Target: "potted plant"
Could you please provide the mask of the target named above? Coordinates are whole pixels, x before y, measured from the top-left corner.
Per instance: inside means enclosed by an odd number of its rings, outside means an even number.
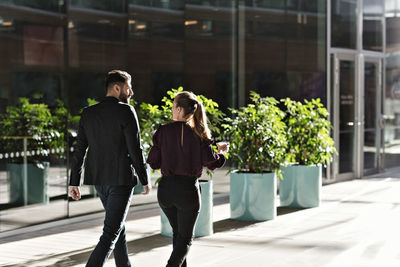
[[[161,106],[144,103],[140,104],[140,112],[139,116],[141,120],[140,124],[143,143],[144,148],[146,152],[150,149],[152,141],[152,132],[157,129],[159,125],[167,123],[171,121],[172,117],[171,109],[173,105],[173,100],[176,94],[184,90],[182,86],[177,89],[172,89],[167,91],[167,95],[162,98],[163,105]],[[212,171],[206,169],[206,173],[203,177],[208,175],[210,179],[199,179],[201,191],[201,206],[200,213],[195,226],[195,237],[206,236],[213,234],[213,219],[212,215],[213,205],[213,194]],[[211,99],[209,99],[202,95],[198,95],[198,100],[202,102],[206,112],[209,124],[208,125],[211,132],[212,136],[219,136],[220,132],[219,127],[225,114],[218,109],[218,104]],[[165,214],[161,210],[161,234],[167,236],[172,236],[172,229]]]
[[[63,144],[61,134],[53,128],[53,117],[47,105],[43,104],[31,104],[27,98],[20,98],[17,105],[8,107],[5,114],[1,115],[0,122],[1,151],[10,158],[7,166],[10,197],[10,203],[13,205],[23,205],[37,203],[46,203],[50,200],[47,191],[47,179],[49,166],[48,157],[51,150],[58,148]]]
[[[283,121],[284,113],[278,106],[278,101],[272,97],[260,97],[260,95],[254,92],[250,92],[250,98],[252,102],[246,106],[239,109],[231,109],[233,118],[227,118],[224,125],[225,131],[225,135],[230,144],[229,158],[233,164],[238,168],[230,174],[230,200],[231,218],[240,220],[261,221],[273,219],[276,217],[276,175],[280,176],[280,167],[285,162],[286,140],[286,127]]]
[[[283,175],[283,179],[280,184],[279,192],[281,205],[290,207],[305,208],[316,207],[320,205],[320,192],[322,184],[322,165],[328,164],[332,159],[332,154],[336,152],[333,139],[329,136],[332,128],[330,121],[327,120],[328,112],[321,102],[319,98],[310,101],[306,100],[303,103],[286,98],[282,100],[286,107],[286,113],[285,122],[287,126],[287,135],[288,149],[287,158],[291,165],[282,168]]]

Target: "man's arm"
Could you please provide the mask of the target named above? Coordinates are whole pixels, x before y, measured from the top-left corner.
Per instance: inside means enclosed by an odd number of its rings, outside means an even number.
[[[133,107],[130,106],[130,111],[128,111],[127,121],[124,129],[124,133],[127,146],[130,157],[133,165],[139,177],[140,181],[145,188],[146,192],[150,189],[145,186],[148,185],[148,179],[145,162],[141,145],[140,130],[138,121],[136,113]]]
[[[71,159],[71,172],[69,185],[71,186],[75,186],[75,187],[80,185],[80,180],[83,167],[84,156],[85,156],[88,145],[88,143],[86,135],[84,128],[84,113],[83,111],[79,124],[78,133],[73,155]]]

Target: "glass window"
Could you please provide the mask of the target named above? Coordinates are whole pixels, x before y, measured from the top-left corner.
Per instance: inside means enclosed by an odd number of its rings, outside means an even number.
[[[24,61],[25,65],[59,66],[62,66],[64,59],[63,57],[64,53],[63,41],[64,35],[64,27],[56,27],[45,25],[37,25],[33,24],[29,25],[23,25],[24,49]]]
[[[363,49],[368,50],[379,51],[383,51],[383,35],[382,37],[383,31],[383,16],[384,12],[383,7],[383,1],[375,0],[363,0],[363,32],[362,36],[363,40]]]
[[[126,48],[127,33],[126,29],[129,25],[126,18],[122,19],[117,15],[109,15],[99,16],[87,10],[72,10],[69,12],[68,33],[68,45],[69,67],[76,68],[82,68],[81,71],[102,72],[118,67],[123,69],[127,62],[126,55]]]
[[[285,2],[281,1],[256,1],[258,9],[245,8],[245,33],[246,39],[245,43],[239,42],[239,54],[244,46],[245,54],[245,67],[246,71],[245,80],[246,95],[251,90],[255,90],[266,96],[273,96],[277,98],[290,97],[300,100],[319,97],[326,101],[326,65],[326,0],[294,0]]]
[[[234,25],[232,25],[232,23],[228,21],[216,21],[214,22],[215,28],[215,32],[216,36],[219,36],[231,38],[234,33]]]
[[[64,38],[65,28],[59,18],[65,16],[48,12],[38,11],[34,4],[45,1],[10,1],[4,5],[9,5],[8,9],[0,9],[0,50],[2,54],[0,61],[0,218],[0,232],[62,218],[67,216],[67,169],[66,163],[67,139],[67,130],[66,123],[60,124],[56,123],[54,119],[66,121],[61,115],[55,115],[58,102],[65,97],[65,84],[63,80],[64,54]],[[29,10],[10,5],[19,5],[32,4]],[[39,9],[47,9],[45,4]],[[13,12],[4,12],[8,10],[13,10]]]
[[[357,25],[357,15],[356,11],[357,7],[357,0],[339,0],[335,1],[331,1],[331,46],[334,47],[356,49]]]
[[[397,0],[389,0],[385,2],[386,14],[385,13],[386,26],[386,67],[385,71],[386,83],[385,87],[386,89],[384,103],[385,125],[384,135],[385,155],[385,168],[396,167],[399,165],[400,159],[399,147],[400,141],[400,67],[400,2]]]
[[[12,5],[19,6],[24,6],[36,9],[38,9],[56,12],[65,12],[65,0],[45,0],[47,1],[39,0],[2,0],[0,5],[5,5],[14,6]]]
[[[186,12],[191,15],[186,17],[185,24],[185,63],[184,74],[185,87],[188,89],[212,99],[217,102],[222,110],[227,111],[227,107],[231,107],[236,106],[236,76],[234,64],[236,51],[233,42],[236,38],[236,25],[234,12],[235,8],[233,4],[231,7],[227,1],[198,1],[198,5],[202,4],[204,6],[200,8],[187,7]],[[212,6],[225,6],[225,8],[215,8]]]
[[[49,72],[40,72],[38,71],[34,72],[23,71],[19,72],[13,72],[13,82],[15,90],[14,94],[17,97],[24,97],[29,98],[31,102],[36,103],[44,103],[48,105],[54,109],[57,105],[57,100],[62,99],[62,95],[61,80],[62,78],[60,74],[53,73]]]
[[[255,34],[257,38],[270,39],[276,39],[281,40],[285,38],[286,36],[286,32],[281,30],[282,24],[282,22],[277,22],[269,21],[271,22],[261,21],[255,21]]]
[[[385,3],[385,16],[388,17],[397,17],[400,12],[400,2],[397,0],[386,0]]]
[[[155,37],[160,37],[165,38],[176,39],[183,38],[184,34],[184,27],[183,23],[178,24],[176,23],[157,22],[153,22],[152,25],[152,36]]]
[[[129,22],[130,32],[128,44],[128,70],[134,77],[133,86],[135,93],[135,100],[139,102],[143,101],[149,103],[158,104],[169,89],[176,88],[183,85],[183,77],[184,55],[183,57],[185,32],[184,15],[182,1],[145,1],[129,1],[131,5],[129,11]],[[137,5],[147,5],[147,8],[141,8]]]
[[[209,20],[186,20],[185,23],[185,31],[187,36],[205,36],[203,37],[212,36],[213,34],[213,21]]]
[[[144,6],[150,6],[159,8],[172,9],[179,10],[183,9],[185,0],[129,0],[129,4]]]
[[[235,3],[235,1],[229,0],[185,0],[186,4],[190,4],[208,6],[212,6],[229,7],[234,7]]]
[[[184,5],[184,0],[153,0],[153,5],[154,7],[158,7],[170,9],[183,9]]]
[[[281,10],[285,8],[285,1],[267,0],[256,0],[255,3],[257,7],[270,8],[281,9]]]
[[[124,32],[125,28],[113,23],[108,20],[101,21],[97,22],[89,22],[83,21],[71,20],[68,25],[69,25],[69,32],[75,36],[75,38],[79,38],[81,40],[105,41],[114,42],[123,42],[125,38]]]
[[[130,19],[129,22],[129,30],[130,34],[136,37],[145,36],[149,36],[150,34],[150,22],[145,21],[136,19]]]
[[[125,1],[123,0],[115,0],[111,1],[107,0],[70,0],[71,2],[70,3],[72,7],[83,8],[91,9],[121,13],[125,12]]]

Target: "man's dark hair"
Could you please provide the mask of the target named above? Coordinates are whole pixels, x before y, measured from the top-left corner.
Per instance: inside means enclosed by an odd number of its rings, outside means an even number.
[[[108,73],[106,79],[106,91],[110,90],[114,85],[114,84],[118,84],[122,86],[124,83],[131,80],[131,76],[127,72],[119,70],[113,70],[109,72]]]

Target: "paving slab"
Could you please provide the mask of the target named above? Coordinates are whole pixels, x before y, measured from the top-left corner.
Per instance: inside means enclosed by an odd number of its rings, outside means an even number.
[[[323,202],[320,207],[309,209],[291,209],[283,207],[278,207],[278,215],[275,220],[260,222],[235,221],[230,219],[229,198],[225,195],[220,195],[214,206],[214,234],[208,237],[196,238],[188,256],[188,266],[216,266],[293,267],[389,267],[400,266],[400,226],[400,179],[388,172],[386,175],[348,181],[323,186],[322,191]],[[101,233],[102,227],[102,218],[98,215],[92,219],[85,216],[69,219],[69,223],[50,229],[41,229],[33,233],[22,235],[18,238],[9,237],[8,241],[0,243],[0,266],[84,266]],[[172,249],[170,238],[161,236],[159,210],[156,203],[148,206],[131,207],[126,226],[130,260],[137,267],[143,266],[150,267],[165,266]],[[104,266],[115,266],[112,258]]]

